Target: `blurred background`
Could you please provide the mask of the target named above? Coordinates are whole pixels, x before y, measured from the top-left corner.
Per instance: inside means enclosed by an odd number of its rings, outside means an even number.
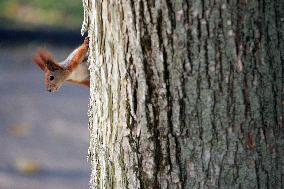
[[[0,189],[47,189],[54,188],[59,189],[88,188],[89,172],[89,166],[87,162],[88,134],[87,115],[89,90],[75,85],[66,84],[57,93],[50,93],[46,91],[43,81],[43,72],[32,63],[32,57],[38,47],[43,47],[52,52],[56,60],[62,60],[76,47],[84,40],[80,35],[80,29],[83,18],[82,0],[0,0],[0,120]]]

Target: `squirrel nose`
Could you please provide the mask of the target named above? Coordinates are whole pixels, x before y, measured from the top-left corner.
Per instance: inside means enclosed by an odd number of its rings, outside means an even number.
[[[52,92],[52,90],[50,89],[47,90],[50,92]]]

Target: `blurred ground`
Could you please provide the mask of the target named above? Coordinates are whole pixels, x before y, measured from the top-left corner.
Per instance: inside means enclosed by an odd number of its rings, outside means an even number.
[[[89,170],[89,166],[86,160],[88,144],[87,108],[89,93],[88,89],[73,85],[67,84],[60,89],[57,93],[50,93],[46,92],[43,82],[43,74],[36,66],[31,63],[31,56],[40,44],[25,44],[14,46],[9,46],[0,43],[0,189],[69,189],[88,188]],[[70,52],[71,48],[47,46],[48,49],[55,54],[56,59],[62,59]]]

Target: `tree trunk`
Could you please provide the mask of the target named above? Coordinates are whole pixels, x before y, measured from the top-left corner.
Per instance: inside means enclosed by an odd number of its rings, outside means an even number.
[[[85,11],[85,17],[81,33],[87,31],[90,38],[90,49],[91,93],[89,115],[90,140],[89,155],[92,170],[90,182],[91,188],[106,189],[110,188],[133,189],[184,188],[182,189],[207,188],[270,188],[277,189],[284,188],[283,108],[284,32],[284,0],[276,0],[136,0],[83,0]]]

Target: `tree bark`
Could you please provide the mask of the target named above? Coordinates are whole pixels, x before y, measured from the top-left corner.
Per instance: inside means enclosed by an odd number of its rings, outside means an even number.
[[[90,142],[89,155],[92,170],[90,182],[90,188],[119,188],[123,189],[174,188],[182,189],[207,188],[284,188],[283,161],[284,152],[283,143],[283,114],[284,26],[284,1],[279,0],[147,0],[83,0],[85,11],[85,17],[81,33],[87,32],[90,37],[90,51],[91,91],[89,115]]]

